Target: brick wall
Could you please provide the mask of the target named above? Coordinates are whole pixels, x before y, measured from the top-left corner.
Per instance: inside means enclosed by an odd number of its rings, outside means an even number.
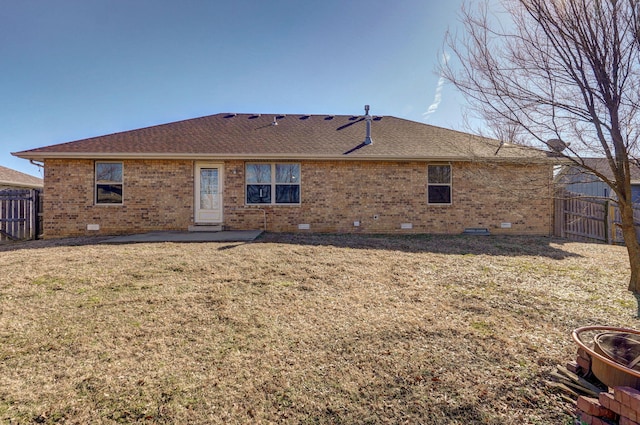
[[[124,201],[122,205],[94,205],[94,160],[45,160],[45,195],[43,199],[43,228],[44,238],[100,234],[113,234],[138,233],[159,230],[186,230],[192,221],[193,211],[193,184],[194,176],[193,161],[153,160],[123,160],[124,187],[123,192]],[[87,230],[87,224],[99,224],[100,231]]]
[[[312,232],[411,233],[461,233],[465,228],[474,227],[488,228],[492,233],[549,235],[551,231],[551,166],[466,163],[452,163],[452,205],[427,205],[427,164],[423,162],[319,161],[307,161],[301,164],[301,206],[274,206],[244,207],[244,163],[239,161],[225,165],[236,173],[227,173],[225,199],[225,226],[230,229],[263,228],[265,217],[267,230],[278,232],[297,232],[299,224],[308,224]],[[413,229],[401,229],[401,223],[411,223]],[[502,228],[502,223],[511,223],[511,228]],[[360,227],[354,227],[354,221],[360,221]]]
[[[406,233],[459,233],[469,227],[487,228],[493,233],[549,235],[551,231],[551,166],[470,163],[452,163],[452,205],[427,205],[427,162],[311,161],[301,162],[301,206],[244,206],[244,161],[226,161],[224,173],[224,228],[229,229],[264,229],[276,232],[298,232],[298,224],[308,224],[311,232]],[[177,160],[124,160],[124,204],[116,206],[94,205],[94,162],[90,160],[46,160],[45,164],[44,237],[56,237],[95,234],[136,233],[157,230],[186,230],[193,222],[193,206],[194,162]],[[100,224],[100,231],[87,231],[87,224]],[[411,223],[413,229],[401,229],[401,223]],[[501,223],[511,223],[511,228],[502,228]],[[354,227],[354,221],[360,221],[360,227]]]

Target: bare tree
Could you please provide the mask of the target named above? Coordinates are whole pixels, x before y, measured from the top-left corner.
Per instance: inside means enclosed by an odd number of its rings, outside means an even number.
[[[458,60],[441,64],[443,75],[467,97],[473,110],[493,125],[503,126],[509,134],[525,134],[537,144],[555,149],[569,145],[559,156],[587,169],[607,183],[616,194],[622,217],[620,226],[625,240],[631,267],[629,290],[640,295],[640,249],[634,223],[630,173],[630,166],[638,164],[640,125],[640,8],[638,0],[501,0],[497,9],[492,10],[488,2],[463,7],[461,17],[465,30],[462,35],[448,34],[444,44]],[[583,159],[593,157],[606,157],[611,173],[589,168]]]

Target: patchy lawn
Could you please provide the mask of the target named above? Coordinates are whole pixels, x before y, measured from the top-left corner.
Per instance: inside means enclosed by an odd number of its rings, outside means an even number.
[[[7,423],[76,423],[363,424],[570,424],[572,407],[543,383],[551,370],[576,356],[569,332],[576,327],[593,324],[638,327],[636,300],[626,291],[628,263],[624,247],[569,242],[550,238],[433,236],[395,237],[269,234],[250,244],[174,244],[100,245],[93,239],[38,241],[0,246],[0,421]]]

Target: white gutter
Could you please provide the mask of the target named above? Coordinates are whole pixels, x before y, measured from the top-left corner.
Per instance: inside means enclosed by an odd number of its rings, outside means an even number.
[[[152,159],[197,160],[253,160],[257,159],[274,160],[320,160],[327,161],[331,160],[340,161],[385,161],[394,162],[411,161],[474,162],[511,163],[515,162],[534,163],[544,163],[557,162],[558,158],[542,158],[508,157],[497,158],[493,156],[484,157],[472,156],[465,157],[461,156],[425,157],[419,156],[408,156],[404,157],[394,156],[377,156],[328,155],[290,154],[270,153],[217,154],[207,153],[126,153],[122,152],[106,153],[87,152],[81,153],[72,152],[38,153],[22,153],[18,152],[11,154],[24,159],[34,160],[42,162],[46,159]]]

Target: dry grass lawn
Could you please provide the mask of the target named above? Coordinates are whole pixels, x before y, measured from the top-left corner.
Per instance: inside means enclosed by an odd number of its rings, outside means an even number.
[[[249,244],[181,243],[105,245],[91,239],[28,242],[0,246],[0,423],[124,423],[269,424],[571,424],[571,406],[544,383],[555,366],[576,357],[570,333],[576,327],[593,324],[638,327],[636,300],[626,291],[628,263],[624,247],[568,242],[550,238],[437,236],[395,237],[269,234]]]

